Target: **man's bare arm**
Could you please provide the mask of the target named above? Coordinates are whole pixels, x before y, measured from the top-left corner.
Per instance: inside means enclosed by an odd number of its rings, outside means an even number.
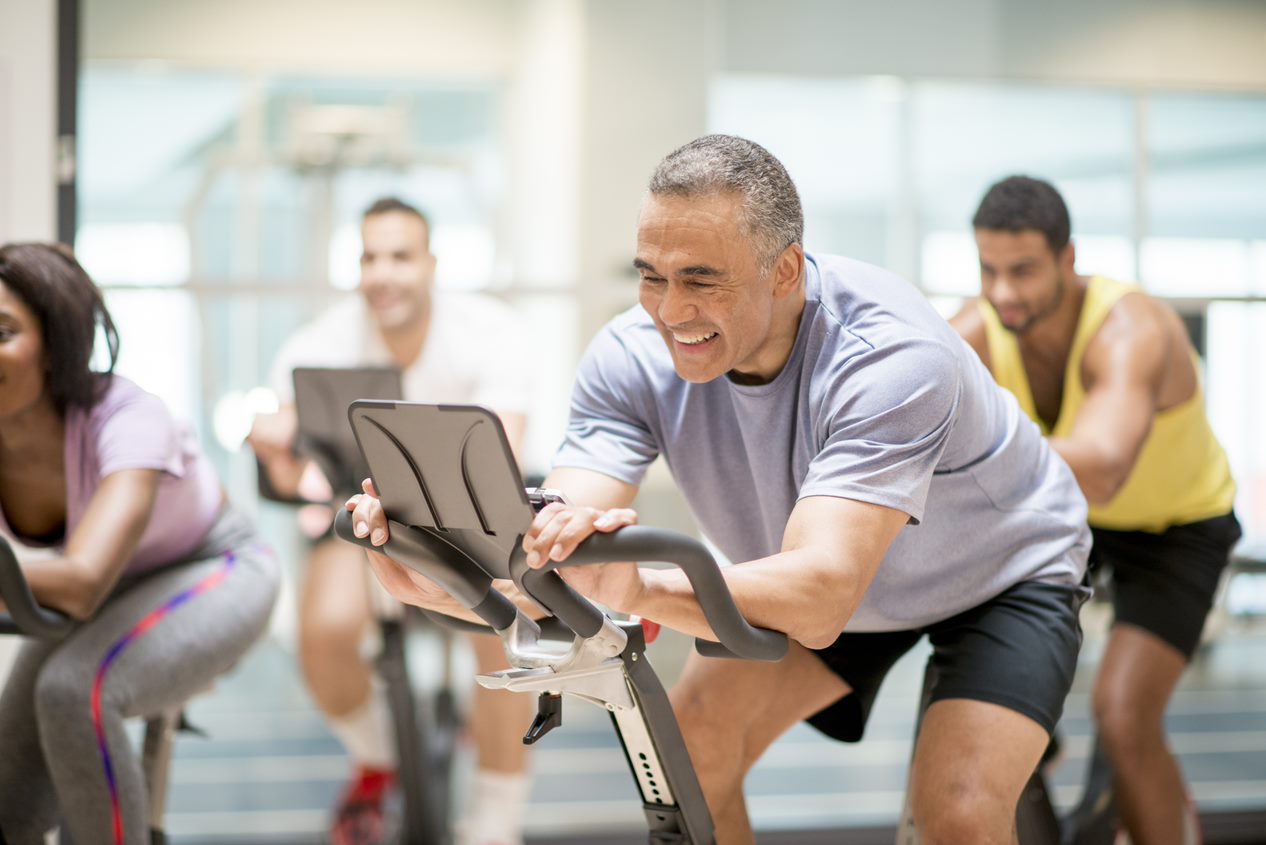
[[[835,497],[809,497],[797,503],[785,531],[783,549],[778,554],[729,567],[723,574],[740,611],[752,624],[780,631],[812,649],[833,643],[860,601],[891,542],[908,520],[906,513],[875,505]],[[677,569],[649,570],[626,563],[563,570],[565,578],[580,592],[616,610],[641,615],[689,635],[715,639],[684,573]],[[530,565],[544,558],[565,559],[592,530],[585,514],[560,515],[559,521],[534,526],[534,532],[524,539]],[[605,512],[619,520],[621,510]],[[614,530],[607,523],[597,530]]]
[[[1087,500],[1094,506],[1108,503],[1125,483],[1149,433],[1159,400],[1171,338],[1154,303],[1142,296],[1130,295],[1119,301],[1087,348],[1080,373],[1065,376],[1083,378],[1087,395],[1068,436],[1050,439],[1050,445],[1069,464]]]
[[[254,420],[246,441],[253,449],[262,471],[266,473],[269,484],[278,495],[285,498],[298,497],[301,479],[309,463],[308,459],[297,455],[293,452],[298,426],[294,405],[285,405],[274,414],[260,414]]]

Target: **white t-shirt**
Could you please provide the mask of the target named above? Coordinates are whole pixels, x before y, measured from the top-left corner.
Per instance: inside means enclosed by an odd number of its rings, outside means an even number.
[[[409,401],[483,405],[499,413],[527,414],[531,397],[531,358],[527,353],[526,334],[511,309],[501,301],[484,295],[435,291],[432,296],[432,311],[428,334],[419,356],[402,374],[403,397]],[[270,384],[282,405],[293,404],[292,370],[296,367],[394,366],[379,330],[359,294],[336,303],[290,337],[277,355],[270,373]]]

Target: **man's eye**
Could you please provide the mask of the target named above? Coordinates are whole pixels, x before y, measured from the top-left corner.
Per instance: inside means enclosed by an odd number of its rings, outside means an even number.
[[[686,284],[690,287],[697,290],[705,290],[715,288],[715,283],[706,282],[695,280],[689,280]]]
[[[660,277],[648,276],[641,276],[641,282],[645,284],[650,284],[654,285],[663,284],[666,280]]]

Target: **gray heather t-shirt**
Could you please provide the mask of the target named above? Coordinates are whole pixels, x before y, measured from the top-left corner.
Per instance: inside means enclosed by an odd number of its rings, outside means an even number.
[[[743,387],[724,377],[694,385],[676,376],[668,349],[647,314],[638,307],[617,316],[593,340],[580,365],[566,437],[553,464],[593,470],[638,485],[649,463],[662,454],[703,532],[734,562],[777,554],[792,507],[804,496],[836,496],[903,510],[912,519],[894,541],[847,629],[854,632],[914,629],[974,607],[1024,579],[1077,585],[1081,580],[1090,543],[1085,502],[1067,465],[1051,451],[1009,393],[998,387],[977,357],[912,285],[885,270],[845,258],[806,255],[806,303],[792,353],[782,372],[769,384]]]

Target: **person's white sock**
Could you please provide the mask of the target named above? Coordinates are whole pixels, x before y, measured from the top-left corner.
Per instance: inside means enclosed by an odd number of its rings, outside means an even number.
[[[531,777],[522,773],[505,773],[482,769],[477,771],[472,787],[469,809],[461,828],[460,845],[522,845],[522,826],[531,786]]]
[[[369,697],[361,706],[342,716],[329,718],[329,726],[356,765],[366,768],[387,771],[395,771],[397,760],[393,723],[384,686],[376,676],[371,681]]]

